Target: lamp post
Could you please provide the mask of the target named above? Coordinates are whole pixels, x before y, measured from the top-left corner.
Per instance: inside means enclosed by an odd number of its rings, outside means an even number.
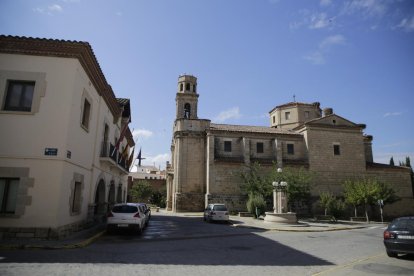
[[[279,213],[284,213],[287,209],[286,191],[288,183],[285,181],[280,181],[278,182],[276,181],[272,183],[273,188],[274,186],[273,194],[274,208],[274,213],[281,214]],[[277,170],[278,174],[282,172],[282,168],[278,168]]]

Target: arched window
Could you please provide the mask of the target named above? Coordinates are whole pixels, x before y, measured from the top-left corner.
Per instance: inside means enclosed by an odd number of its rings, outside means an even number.
[[[196,93],[196,84],[194,84],[193,87],[193,92]]]
[[[187,102],[184,106],[184,118],[188,119],[190,118],[191,110],[191,105],[188,103]]]
[[[180,83],[180,91],[183,91],[183,85],[184,84]]]
[[[186,83],[186,91],[190,91],[190,83]]]

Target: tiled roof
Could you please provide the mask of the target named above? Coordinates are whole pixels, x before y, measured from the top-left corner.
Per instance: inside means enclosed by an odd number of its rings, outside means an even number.
[[[309,103],[293,102],[288,102],[290,103],[283,104],[275,107],[268,113],[272,113],[275,109],[280,108],[294,106],[318,106],[319,108],[320,104],[319,102]]]
[[[236,125],[218,124],[214,124],[212,123],[209,130],[217,131],[238,132],[252,133],[273,134],[295,135],[301,136],[301,134],[288,130],[269,127],[259,126]]]
[[[117,101],[119,106],[122,111],[122,117],[125,118],[129,118],[129,122],[131,122],[131,116],[130,103],[130,99],[124,98],[118,98],[116,99]]]
[[[0,53],[20,54],[25,55],[48,56],[67,58],[74,58],[78,59],[97,91],[104,99],[114,117],[117,118],[120,114],[120,110],[113,91],[111,87],[107,82],[94,53],[89,43],[85,42],[64,40],[37,38],[12,36],[11,36],[0,35]]]

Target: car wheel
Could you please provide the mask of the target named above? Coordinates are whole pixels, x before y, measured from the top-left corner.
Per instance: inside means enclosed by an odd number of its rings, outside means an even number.
[[[388,256],[394,258],[398,256],[399,255],[395,252],[389,251],[387,250],[386,252]]]

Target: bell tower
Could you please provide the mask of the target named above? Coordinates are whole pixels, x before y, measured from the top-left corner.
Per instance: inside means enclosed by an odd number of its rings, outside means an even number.
[[[198,119],[197,112],[198,99],[199,95],[197,93],[197,78],[193,76],[189,75],[181,75],[178,79],[178,83],[176,99],[176,119]]]

